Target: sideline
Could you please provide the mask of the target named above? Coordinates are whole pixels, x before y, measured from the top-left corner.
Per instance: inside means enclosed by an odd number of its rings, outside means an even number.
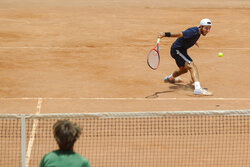
[[[29,138],[29,139],[26,155],[26,167],[29,167],[29,165],[32,149],[35,138],[36,130],[38,123],[38,119],[34,119],[33,122],[31,134]],[[41,113],[41,109],[43,100],[42,98],[38,98],[37,110],[35,114],[35,115],[39,115]]]
[[[121,98],[107,98],[103,97],[95,98],[69,98],[62,98],[44,97],[45,98],[37,97],[25,97],[21,98],[0,98],[0,100],[38,100],[38,107],[40,113],[41,105],[39,109],[40,102],[41,104],[43,100],[96,100],[115,101],[124,101],[128,100],[143,101],[151,101],[149,100],[158,101],[184,101],[182,100],[189,101],[214,101],[218,100],[223,101],[250,101],[250,98],[219,98],[205,97],[201,97],[179,98],[141,98],[131,97],[125,98],[127,97]]]

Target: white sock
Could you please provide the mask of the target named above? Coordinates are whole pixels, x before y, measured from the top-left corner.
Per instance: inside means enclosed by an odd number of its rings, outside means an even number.
[[[201,82],[197,81],[195,82],[194,83],[195,89],[200,89],[201,88],[200,83]]]
[[[167,77],[169,78],[173,77],[173,74],[171,74]]]

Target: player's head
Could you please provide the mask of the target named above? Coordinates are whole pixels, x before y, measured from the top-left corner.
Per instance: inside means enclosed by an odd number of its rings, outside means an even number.
[[[212,24],[212,23],[210,19],[202,19],[200,22],[201,33],[203,36],[207,36],[205,35],[210,31]]]
[[[55,139],[58,145],[61,150],[72,150],[75,142],[80,135],[81,134],[81,130],[76,124],[72,124],[69,120],[58,120],[53,126],[53,130]]]

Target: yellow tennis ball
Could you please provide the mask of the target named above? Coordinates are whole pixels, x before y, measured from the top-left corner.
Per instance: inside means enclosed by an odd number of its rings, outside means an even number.
[[[218,55],[219,57],[223,57],[223,53],[221,52],[219,52]]]

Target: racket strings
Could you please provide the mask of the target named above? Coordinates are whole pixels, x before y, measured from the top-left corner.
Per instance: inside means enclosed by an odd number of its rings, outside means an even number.
[[[151,50],[148,55],[148,65],[153,69],[157,69],[159,65],[160,61],[159,53],[155,50]]]

